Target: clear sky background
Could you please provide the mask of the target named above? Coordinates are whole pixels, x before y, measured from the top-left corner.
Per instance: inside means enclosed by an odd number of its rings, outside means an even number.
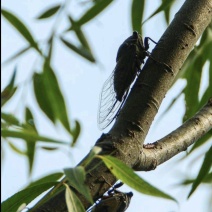
[[[130,19],[130,0],[117,0],[100,15],[90,22],[83,28],[91,45],[92,50],[98,61],[96,65],[85,60],[68,49],[61,43],[57,41],[53,59],[53,66],[56,71],[67,105],[68,110],[71,120],[77,119],[81,122],[82,130],[77,146],[69,151],[64,147],[57,151],[53,152],[48,152],[41,149],[37,152],[35,164],[32,176],[32,181],[52,172],[61,171],[65,168],[75,166],[90,150],[102,133],[97,126],[97,116],[99,96],[103,83],[111,73],[115,66],[115,60],[118,48],[123,41],[132,34]],[[197,173],[202,162],[201,160],[193,166],[192,163],[201,155],[201,151],[187,159],[189,160],[176,163],[185,153],[180,154],[151,172],[140,172],[139,175],[152,184],[173,196],[181,203],[179,207],[173,202],[140,194],[127,186],[123,186],[120,190],[128,192],[132,190],[134,194],[128,212],[138,211],[149,212],[162,211],[167,212],[176,211],[185,212],[190,211],[194,212],[207,211],[207,204],[211,194],[208,188],[201,185],[187,202],[187,196],[191,187],[184,188],[175,186],[185,177],[196,177]],[[32,84],[30,78],[35,70],[39,69],[41,61],[37,60],[36,54],[31,51],[8,65],[3,67],[2,72],[2,89],[6,86],[16,65],[18,70],[18,74],[16,83],[21,85],[21,89],[17,93],[15,98],[4,107],[4,111],[11,112],[22,119],[23,115],[23,107],[26,103],[31,109],[34,114],[37,127],[41,135],[45,135],[54,138],[68,140],[68,134],[64,131],[60,125],[56,128],[49,122],[39,110],[32,91]],[[21,19],[30,29],[37,40],[45,40],[48,36],[54,23],[55,17],[49,20],[39,21],[35,19],[36,16],[49,7],[61,1],[51,0],[24,0],[20,1],[10,0],[2,0],[2,7],[11,11]],[[4,159],[2,163],[2,200],[4,200],[25,186],[30,180],[27,174],[27,161],[25,157],[15,154],[4,142]],[[146,143],[154,142],[181,125],[182,116],[184,112],[183,106],[184,102],[182,96],[177,102],[167,115],[158,121],[157,119],[171,101],[174,96],[184,87],[185,82],[181,80],[169,91],[164,100],[153,125],[146,139]],[[15,52],[26,46],[25,40],[2,18],[2,62]],[[144,36],[150,37],[157,42],[166,28],[165,20],[161,19],[162,15],[158,15],[143,26]],[[79,1],[71,1],[69,8],[73,16],[77,18],[82,14],[82,8]],[[158,7],[160,1],[149,1],[144,15],[147,17]],[[184,1],[179,1],[175,5],[171,19],[181,6]],[[63,19],[60,23],[60,28],[63,29],[69,24]],[[16,140],[15,144],[24,149],[24,146],[21,140]],[[70,33],[70,39],[74,40],[74,38]],[[151,48],[155,46],[151,42]],[[107,132],[109,128],[103,131]]]

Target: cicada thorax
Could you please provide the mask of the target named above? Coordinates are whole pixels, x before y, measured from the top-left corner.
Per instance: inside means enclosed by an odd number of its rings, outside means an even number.
[[[146,51],[143,45],[143,41],[141,36],[136,32],[134,32],[132,36],[125,40],[118,50],[116,62],[117,62],[114,73],[114,88],[116,93],[116,97],[118,101],[122,101],[125,96],[125,95],[133,81],[135,80],[136,76],[140,70],[140,67],[144,60],[147,55]]]

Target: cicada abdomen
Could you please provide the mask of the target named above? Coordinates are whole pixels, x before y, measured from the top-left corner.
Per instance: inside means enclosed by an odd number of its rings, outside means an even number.
[[[98,124],[100,129],[104,129],[116,118],[124,104],[128,94],[131,85],[140,71],[140,66],[144,61],[145,57],[149,55],[147,51],[149,47],[148,42],[149,38],[145,38],[144,46],[142,38],[137,32],[133,32],[133,35],[126,39],[119,48],[117,55],[116,61],[116,65],[114,70],[106,82],[104,83],[100,97],[99,111],[98,114]]]

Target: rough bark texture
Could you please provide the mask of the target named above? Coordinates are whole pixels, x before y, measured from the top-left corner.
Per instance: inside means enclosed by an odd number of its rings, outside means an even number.
[[[154,163],[155,159],[152,155],[155,153],[150,148],[143,149],[143,143],[153,120],[158,111],[160,105],[178,72],[197,41],[205,29],[211,21],[212,15],[212,0],[187,0],[177,14],[171,24],[163,35],[158,44],[152,53],[152,56],[159,61],[167,64],[171,67],[173,72],[164,69],[167,67],[158,64],[149,59],[145,65],[129,96],[125,105],[115,123],[113,127],[108,134],[103,134],[101,138],[97,141],[96,145],[103,148],[102,154],[111,154],[121,160],[130,167],[139,170],[150,170],[159,164],[164,162],[181,151],[181,149],[173,154],[167,154],[167,148],[176,148],[177,141],[175,134],[165,137],[164,143],[168,146],[157,154],[157,163]],[[95,200],[102,196],[105,191],[109,189],[109,184],[114,184],[116,180],[114,176],[109,171],[97,158],[86,168],[88,171],[86,178],[86,183],[90,189],[91,194]],[[40,207],[32,211],[45,212],[49,211],[54,212],[59,211],[63,212],[67,211],[64,192],[58,194]],[[179,134],[179,138],[189,137],[191,142],[185,142],[183,148],[185,149],[193,143],[194,139],[191,134],[187,134],[186,128],[192,126],[186,123],[181,130],[182,133],[184,129],[184,135]],[[88,202],[79,195],[86,209],[90,206]],[[201,129],[201,134],[205,133],[211,126],[211,122],[209,122],[209,128],[205,129]],[[200,122],[192,122],[196,124],[196,130]],[[158,146],[162,141],[157,145],[153,145],[154,148]],[[211,103],[209,113],[211,116]],[[179,139],[179,142],[184,142],[184,140]],[[89,172],[95,166],[96,168]],[[198,138],[201,136],[194,135]],[[100,165],[96,166],[97,162]]]

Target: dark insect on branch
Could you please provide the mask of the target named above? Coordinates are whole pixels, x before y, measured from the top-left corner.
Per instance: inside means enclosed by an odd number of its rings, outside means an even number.
[[[129,206],[131,198],[133,195],[133,193],[131,192],[124,193],[116,189],[123,185],[123,183],[118,183],[111,189],[107,192],[107,195],[105,195],[95,203],[95,205],[90,208],[89,208],[87,212],[124,212]]]
[[[144,62],[144,60],[147,56],[158,63],[162,64],[155,60],[147,50],[149,49],[149,45],[148,41],[150,40],[156,44],[158,44],[150,38],[145,36],[144,43],[141,36],[135,30],[132,35],[125,40],[119,48],[116,59],[116,66],[114,70],[110,76],[104,84],[102,90],[100,97],[100,101],[98,115],[98,127],[102,130],[108,126],[118,115],[126,100],[131,85],[139,74],[141,70],[141,66]],[[169,66],[165,64],[164,65],[170,70]]]

